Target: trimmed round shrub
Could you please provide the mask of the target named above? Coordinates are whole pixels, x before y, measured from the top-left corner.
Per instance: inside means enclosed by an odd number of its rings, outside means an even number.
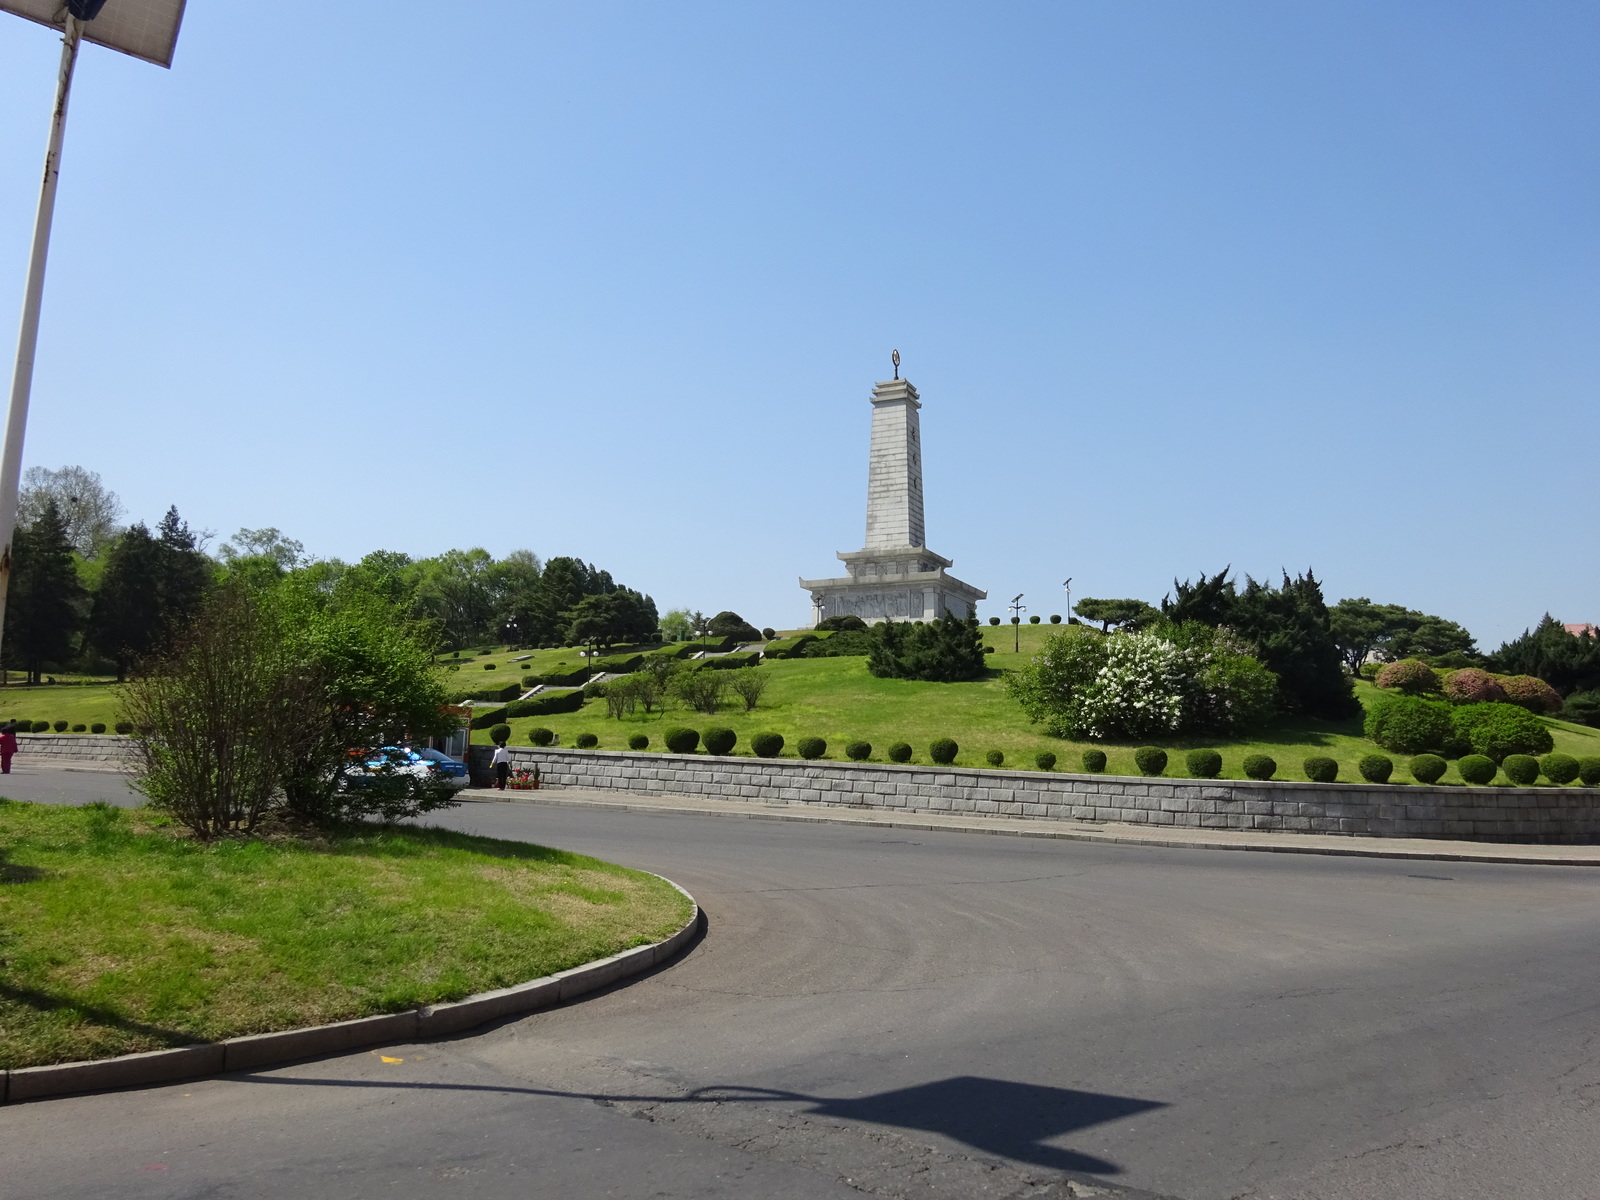
[[[1105,771],[1107,764],[1107,757],[1104,751],[1097,749],[1089,749],[1084,751],[1081,757],[1081,764],[1085,773],[1097,774]]]
[[[1053,752],[1045,751],[1037,754],[1034,761],[1037,768],[1042,771],[1052,771],[1055,767],[1057,761],[1057,757]]]
[[[992,626],[999,626],[1001,623],[1001,619],[997,616],[993,616],[989,618],[989,624]]]
[[[770,627],[764,627],[760,630],[764,640],[772,640],[777,636],[775,630]]]
[[[1245,775],[1252,780],[1263,781],[1272,779],[1277,772],[1277,762],[1269,756],[1264,754],[1252,754],[1245,758],[1242,765]]]
[[[710,755],[725,756],[732,751],[738,740],[737,735],[733,730],[719,727],[707,730],[703,736],[703,743],[706,750]]]
[[[827,751],[827,744],[825,740],[819,737],[807,737],[799,740],[797,744],[797,751],[800,757],[807,760],[817,760],[823,758]]]
[[[1014,625],[1020,625],[1021,621],[1020,616],[1014,616],[1010,619],[1010,623]]]
[[[1033,625],[1037,625],[1041,623],[1041,617],[1037,614],[1029,617],[1029,623]]]
[[[1553,713],[1561,710],[1562,702],[1560,695],[1545,681],[1534,676],[1522,675],[1502,678],[1498,681],[1506,702],[1523,708],[1532,713],[1538,714]]]
[[[1590,786],[1600,785],[1600,757],[1585,757],[1579,761],[1579,778],[1583,784]]]
[[[1485,785],[1491,782],[1498,773],[1499,768],[1494,759],[1482,754],[1470,754],[1460,759],[1457,764],[1458,773],[1464,782],[1471,785]]]
[[[1188,752],[1185,760],[1189,774],[1196,778],[1217,778],[1222,770],[1222,757],[1218,751],[1207,749],[1193,749]]]
[[[1552,752],[1554,748],[1552,735],[1542,720],[1526,709],[1514,704],[1492,702],[1454,708],[1451,715],[1453,741],[1457,750],[1486,756],[1499,763],[1509,754],[1539,755]]]
[[[751,740],[751,747],[756,756],[764,758],[774,758],[780,756],[784,748],[785,741],[782,735],[771,732],[756,734]]]
[[[986,761],[991,767],[998,768],[1003,766],[1005,761],[1005,757],[1003,752],[997,749],[992,749],[987,752],[985,757]]]
[[[554,741],[555,735],[552,730],[542,727],[535,727],[530,732],[529,739],[532,745],[544,747],[550,746]]]
[[[106,723],[97,722],[90,725],[90,732],[96,734],[104,734],[107,729]]]
[[[499,723],[490,727],[488,734],[491,742],[497,745],[502,745],[508,742],[511,735],[511,729],[509,725],[504,723]]]
[[[1536,783],[1540,773],[1540,761],[1530,755],[1507,755],[1501,766],[1508,780],[1516,786],[1529,787]]]
[[[1392,695],[1381,698],[1367,710],[1364,725],[1365,735],[1380,747],[1393,753],[1411,755],[1428,752],[1435,753],[1445,750],[1451,742],[1453,717],[1456,710],[1446,703],[1402,695]]]
[[[599,740],[598,735],[588,732],[578,734],[575,740],[576,747],[580,749],[591,749],[596,748],[599,744]]]
[[[1057,625],[1061,623],[1062,618],[1060,614],[1052,614],[1049,619],[1050,623],[1054,625]]]
[[[664,731],[663,740],[668,750],[674,753],[687,754],[695,753],[700,741],[700,736],[697,730],[679,727],[675,727]]]
[[[630,736],[628,743],[629,749],[635,751],[642,751],[648,749],[649,745],[649,736],[641,733],[637,733]]]
[[[72,732],[79,733],[87,732],[87,726],[82,723],[78,723],[71,726]]]
[[[1363,757],[1358,764],[1358,771],[1363,779],[1369,783],[1382,784],[1388,783],[1393,773],[1394,765],[1393,760],[1384,755],[1370,754]]]
[[[1447,675],[1442,685],[1443,695],[1454,704],[1470,704],[1505,701],[1505,694],[1498,680],[1489,672],[1476,668],[1464,668]]]
[[[1562,753],[1549,753],[1539,760],[1540,771],[1550,782],[1559,786],[1569,785],[1579,777],[1580,763],[1575,757]]]
[[[1337,761],[1329,757],[1323,756],[1312,756],[1306,758],[1303,763],[1303,772],[1310,781],[1321,783],[1331,783],[1336,781],[1339,769]]]
[[[996,652],[996,648],[992,646],[985,646],[983,652],[986,654],[991,654]]]
[[[497,669],[497,664],[493,663],[482,664],[485,671],[492,671]]]
[[[930,747],[930,758],[935,764],[948,765],[953,763],[959,751],[958,743],[954,739],[942,738],[934,741]]]
[[[1415,780],[1424,785],[1436,784],[1448,770],[1448,763],[1441,757],[1434,754],[1424,754],[1411,758],[1407,768]]]
[[[848,743],[845,749],[846,757],[853,761],[865,761],[870,758],[872,747],[870,743],[859,740],[855,740]]]
[[[1159,748],[1145,746],[1135,750],[1134,757],[1137,768],[1142,776],[1159,776],[1165,773],[1168,760],[1167,752]]]
[[[56,732],[64,732],[68,730],[69,726],[69,722],[65,720],[58,720],[53,723],[53,727]]]
[[[910,763],[913,753],[913,749],[909,743],[899,742],[891,746],[888,751],[888,756],[893,763]]]
[[[1409,695],[1420,695],[1439,692],[1441,685],[1440,677],[1432,667],[1418,659],[1410,658],[1387,664],[1379,671],[1375,683],[1380,689],[1397,691]]]

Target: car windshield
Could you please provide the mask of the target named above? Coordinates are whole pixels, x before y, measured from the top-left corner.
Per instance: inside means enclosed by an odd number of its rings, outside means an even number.
[[[424,748],[415,752],[423,760],[439,763],[457,763],[457,760],[438,750],[430,748]]]

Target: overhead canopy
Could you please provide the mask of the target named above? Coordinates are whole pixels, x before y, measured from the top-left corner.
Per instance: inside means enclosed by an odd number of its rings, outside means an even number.
[[[187,0],[107,0],[98,16],[84,24],[84,40],[169,68]],[[0,0],[0,9],[57,29],[64,28],[67,8],[64,0]]]

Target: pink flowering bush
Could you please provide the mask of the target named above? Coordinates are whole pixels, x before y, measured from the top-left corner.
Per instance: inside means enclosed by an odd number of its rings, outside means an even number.
[[[1548,683],[1534,676],[1501,676],[1498,681],[1507,702],[1516,705],[1536,714],[1557,712],[1562,708],[1562,698]]]
[[[1381,669],[1375,682],[1380,689],[1393,690],[1409,695],[1420,695],[1439,692],[1440,688],[1439,676],[1429,665],[1417,659],[1405,659],[1386,665]]]
[[[1506,698],[1505,692],[1493,674],[1477,668],[1465,668],[1451,673],[1443,682],[1443,694],[1454,704],[1470,704],[1496,702],[1503,702]]]

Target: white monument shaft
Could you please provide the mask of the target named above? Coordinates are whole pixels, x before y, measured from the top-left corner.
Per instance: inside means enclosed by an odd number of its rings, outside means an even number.
[[[949,613],[962,619],[975,615],[975,604],[987,594],[946,573],[952,562],[926,549],[918,392],[909,381],[897,379],[874,385],[865,546],[861,551],[837,554],[849,571],[846,577],[799,581],[812,595],[816,619],[853,614],[870,623],[888,620],[934,620]]]

